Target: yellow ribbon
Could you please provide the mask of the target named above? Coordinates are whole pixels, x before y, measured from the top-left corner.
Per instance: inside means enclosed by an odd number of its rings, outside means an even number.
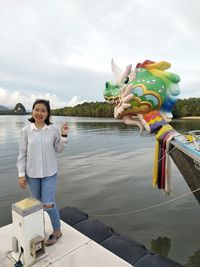
[[[159,159],[158,156],[159,158],[158,152],[159,154],[159,142],[162,135],[171,130],[173,130],[172,126],[168,125],[170,124],[166,124],[164,125],[163,125],[161,129],[160,129],[156,135],[155,153],[154,157],[154,161],[153,178],[153,186],[154,188],[157,184],[158,182],[158,172],[159,162],[158,164]]]
[[[173,127],[171,125],[167,124],[165,125],[163,125],[161,129],[160,129],[156,135],[156,140],[160,140],[160,137],[165,133],[168,131],[173,130]]]
[[[158,181],[158,162],[159,158],[158,160],[159,145],[159,141],[157,139],[156,141],[155,148],[154,161],[153,176],[153,187],[155,187],[157,185]]]

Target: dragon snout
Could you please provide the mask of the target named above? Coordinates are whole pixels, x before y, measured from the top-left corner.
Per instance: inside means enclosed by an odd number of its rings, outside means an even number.
[[[119,101],[119,92],[120,90],[119,85],[115,84],[114,84],[111,82],[107,81],[105,84],[104,97],[105,99],[108,103],[118,105]]]

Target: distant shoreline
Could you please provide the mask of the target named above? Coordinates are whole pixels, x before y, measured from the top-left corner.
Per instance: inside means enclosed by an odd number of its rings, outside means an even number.
[[[179,119],[184,120],[198,120],[199,119],[200,121],[200,116],[190,116],[186,117],[182,117]]]
[[[200,120],[200,116],[188,116],[188,117],[172,118],[172,122],[174,120]],[[0,110],[0,116],[3,115],[18,115],[16,116],[25,115],[31,115],[31,113],[29,112],[23,113],[25,114],[20,113],[16,113],[12,112],[13,113],[9,113],[1,112]],[[109,119],[114,117],[90,117],[93,118],[105,118]],[[58,115],[52,114],[52,116],[63,116],[67,117],[71,115]],[[86,117],[84,116],[77,116],[80,117]]]

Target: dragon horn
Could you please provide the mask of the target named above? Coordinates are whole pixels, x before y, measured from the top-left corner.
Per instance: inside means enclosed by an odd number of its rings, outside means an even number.
[[[123,70],[119,67],[117,66],[113,59],[111,61],[111,65],[112,69],[115,79],[115,81],[117,84],[120,83],[123,73]]]
[[[121,80],[122,80],[131,73],[132,67],[132,66],[130,63],[126,68],[126,69],[121,78]]]

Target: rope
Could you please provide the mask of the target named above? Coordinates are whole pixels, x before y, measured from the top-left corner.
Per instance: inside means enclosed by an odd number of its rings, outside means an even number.
[[[160,203],[146,208],[138,209],[140,210],[135,210],[127,212],[118,213],[110,214],[90,214],[90,216],[99,217],[110,217],[126,215],[130,214],[137,213],[155,208],[166,205],[167,204],[175,201],[184,197],[192,194],[200,190],[200,188],[198,188],[194,190],[180,196],[165,202]],[[122,187],[118,188],[110,194],[106,196],[102,199],[95,202],[96,203],[97,203],[104,200],[123,188],[131,182],[137,179],[140,176],[136,177],[135,177],[130,180],[125,184]],[[175,145],[168,153],[169,154],[175,149],[176,149]],[[162,160],[165,156],[165,155],[157,161],[158,162]],[[149,168],[145,171],[146,172]],[[151,167],[153,167],[152,165]]]
[[[194,190],[182,195],[165,202],[160,203],[155,205],[149,206],[151,207],[143,208],[138,210],[134,210],[132,211],[119,213],[109,214],[92,214],[89,216],[102,217],[110,217],[126,215],[130,214],[137,213],[148,210],[152,210],[151,209],[163,206],[167,204],[175,201],[189,195],[194,193],[200,190],[200,188],[198,188]]]
[[[93,206],[98,203],[105,200],[106,199],[112,196],[112,195],[126,187],[127,185],[133,181],[138,180],[136,179],[141,178],[141,176],[137,176],[133,178],[132,178],[126,183],[121,186],[122,187],[115,188],[117,189],[113,191],[107,195],[106,195],[101,199],[95,201],[89,205],[85,207],[81,208],[83,209],[86,209]],[[152,165],[145,170],[144,171],[143,173],[145,173],[149,170],[153,168],[153,165]],[[173,147],[168,153],[170,154],[176,147]],[[162,160],[165,156],[162,157],[158,160],[158,162]]]

